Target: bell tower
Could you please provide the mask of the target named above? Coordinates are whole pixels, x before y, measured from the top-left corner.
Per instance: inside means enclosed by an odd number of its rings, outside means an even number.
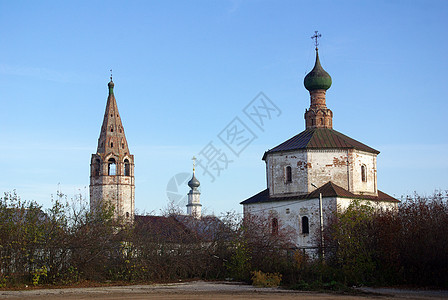
[[[187,215],[191,216],[197,219],[201,219],[201,209],[202,205],[200,203],[200,194],[201,194],[198,189],[200,185],[200,183],[195,176],[195,165],[196,159],[197,158],[193,157],[193,175],[191,179],[188,183],[188,185],[191,189],[188,194]]]
[[[92,154],[90,168],[90,208],[92,212],[101,205],[107,203],[113,206],[115,218],[122,217],[128,222],[133,222],[134,218],[135,202],[134,160],[134,156],[130,153],[124,131],[114,94],[114,83],[111,76],[108,85],[109,92],[103,121],[100,134],[96,153]]]

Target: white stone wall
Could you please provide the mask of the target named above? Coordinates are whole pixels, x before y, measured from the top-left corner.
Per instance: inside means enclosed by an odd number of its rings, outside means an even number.
[[[277,217],[279,226],[279,231],[283,231],[291,237],[291,241],[298,247],[303,248],[309,248],[316,247],[318,244],[320,230],[319,199],[308,199],[306,200],[295,200],[275,202],[250,204],[244,206],[244,215],[253,214],[265,218],[270,222],[273,217]],[[336,209],[336,198],[324,198],[323,205],[324,226],[325,226],[328,215]],[[309,234],[302,234],[302,217],[308,217],[309,223]]]
[[[201,216],[201,209],[202,205],[200,203],[200,192],[196,190],[190,190],[188,194],[187,214],[196,218],[200,218]]]
[[[267,183],[271,197],[288,196],[292,196],[306,194],[314,190],[313,184],[319,187],[330,181],[355,194],[377,195],[377,187],[376,154],[351,149],[343,150],[342,149],[316,150],[308,149],[310,150],[299,150],[291,152],[269,154],[266,159]],[[286,167],[291,166],[292,176],[292,182],[286,182]],[[361,176],[361,167],[363,164],[366,169],[366,181],[363,182]]]
[[[266,159],[267,177],[267,182],[271,198],[272,197],[304,194],[308,194],[308,170],[309,166],[307,160],[307,151],[298,151],[294,152],[269,154]],[[291,165],[292,181],[290,182],[286,182],[286,167]]]
[[[353,178],[350,184],[351,188],[350,191],[355,194],[377,195],[377,154],[370,153],[354,150],[352,153],[351,161],[352,161],[351,167],[351,171],[353,175]],[[366,180],[364,183],[361,179],[361,167],[363,164],[366,168]]]
[[[337,204],[340,211],[342,211],[346,210],[353,201],[359,201],[361,205],[362,204],[365,204],[370,205],[373,209],[378,210],[393,210],[397,209],[398,205],[396,202],[375,201],[367,200],[360,200],[345,198],[338,198]]]
[[[295,200],[249,204],[244,205],[244,215],[252,214],[264,218],[270,223],[273,217],[278,218],[279,231],[283,230],[286,233],[291,237],[291,241],[299,248],[314,248],[318,246],[320,237],[320,228],[319,199]],[[336,209],[345,210],[354,199],[331,197],[327,197],[323,199],[323,214],[324,228],[327,225],[329,218]],[[390,202],[382,202],[362,200],[361,202],[371,205],[375,209],[396,209],[398,204]],[[309,234],[302,234],[301,220],[304,215],[309,218]]]
[[[115,215],[118,216],[129,217],[131,221],[134,219],[135,201],[135,193],[134,176],[122,176],[116,175],[114,176],[100,176],[92,179],[91,182],[90,189],[91,209],[93,209],[95,205],[102,203],[110,203],[115,206]]]

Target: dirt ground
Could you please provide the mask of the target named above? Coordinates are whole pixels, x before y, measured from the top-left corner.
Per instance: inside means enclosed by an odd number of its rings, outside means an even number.
[[[278,288],[258,288],[248,285],[224,282],[212,282],[197,281],[193,282],[169,284],[142,285],[107,287],[83,288],[49,289],[14,291],[0,291],[0,299],[29,299],[34,300],[41,299],[50,300],[93,299],[127,299],[131,300],[150,299],[212,299],[216,300],[227,299],[312,299],[324,300],[329,299],[448,299],[448,291],[416,291],[393,289],[375,289],[367,288],[363,289],[366,294],[356,295],[327,294],[323,293],[291,291]]]

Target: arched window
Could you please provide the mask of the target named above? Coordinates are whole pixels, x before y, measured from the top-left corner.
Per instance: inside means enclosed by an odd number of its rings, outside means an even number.
[[[307,216],[303,216],[302,219],[302,234],[309,234],[309,221]]]
[[[124,175],[126,176],[130,176],[130,164],[128,159],[125,159],[124,162]]]
[[[110,158],[108,161],[108,175],[116,175],[116,162],[114,158]]]
[[[364,165],[362,165],[361,168],[361,176],[362,182],[367,182],[366,166]]]
[[[93,166],[93,171],[92,175],[95,176],[99,176],[100,174],[100,170],[101,164],[100,159],[95,159]]]
[[[113,132],[113,126],[111,126],[110,131]]]
[[[130,215],[129,212],[126,212],[126,218],[129,218]]]
[[[113,148],[113,142],[110,142],[110,147]]]
[[[291,166],[287,166],[285,169],[285,182],[287,183],[291,183],[292,181],[292,173]]]
[[[277,218],[273,218],[272,221],[272,235],[274,235],[278,234],[278,220]]]

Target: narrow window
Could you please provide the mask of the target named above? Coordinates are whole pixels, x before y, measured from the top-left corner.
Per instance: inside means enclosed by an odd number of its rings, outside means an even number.
[[[285,169],[285,182],[287,183],[291,183],[292,181],[292,173],[291,166],[287,166]]]
[[[362,182],[367,182],[366,166],[364,165],[362,165],[361,168],[361,176]]]
[[[110,158],[108,161],[108,175],[116,175],[116,162],[114,158]]]
[[[130,164],[128,159],[125,159],[124,164],[124,175],[126,176],[130,176]]]
[[[91,175],[95,176],[99,176],[100,174],[100,161],[101,160],[97,159],[94,161],[93,170],[93,174]]]
[[[113,147],[113,142],[111,142],[110,145],[110,147]]]
[[[302,234],[309,234],[309,221],[307,216],[303,216],[302,219]]]
[[[129,212],[126,212],[126,218],[129,218],[129,214],[130,216]]]
[[[122,147],[124,150],[124,143],[122,143]]]
[[[113,127],[111,127],[110,131],[113,132]]]
[[[277,218],[273,218],[272,221],[272,235],[277,235],[278,233],[278,220]]]
[[[290,213],[290,209],[288,208],[286,208],[286,214],[289,214]]]

